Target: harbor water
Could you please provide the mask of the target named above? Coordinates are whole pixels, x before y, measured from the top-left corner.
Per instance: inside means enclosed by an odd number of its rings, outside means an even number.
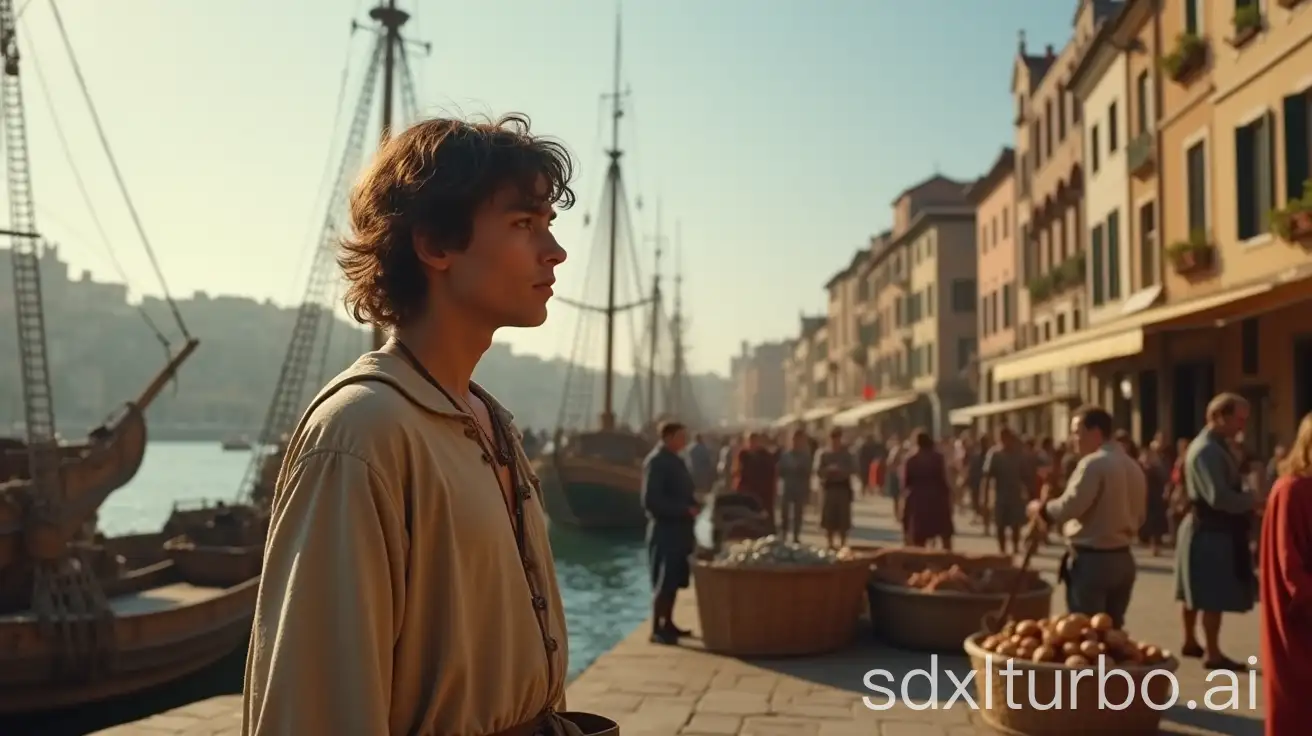
[[[570,674],[571,679],[649,616],[650,596],[642,541],[631,536],[624,538],[599,537],[552,525],[551,538],[570,636]],[[234,499],[251,456],[246,451],[224,451],[218,443],[175,443],[151,442],[142,467],[131,483],[114,493],[100,509],[99,526],[108,535],[154,531],[162,526],[175,504]],[[240,692],[243,653],[237,652],[227,661],[170,688],[72,712],[12,720],[0,719],[0,734],[36,733],[51,736],[61,733],[85,733],[218,694]]]

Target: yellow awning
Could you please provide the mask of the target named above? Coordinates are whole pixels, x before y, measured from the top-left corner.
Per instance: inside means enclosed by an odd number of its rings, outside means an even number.
[[[1171,305],[1162,306],[1074,333],[995,361],[992,365],[992,379],[997,382],[1016,380],[1055,371],[1140,354],[1143,349],[1146,328],[1198,314],[1264,293],[1274,288],[1273,283],[1262,283]]]
[[[772,424],[773,427],[778,428],[785,427],[797,421],[797,416],[793,414],[788,414],[774,421]]]
[[[839,411],[840,407],[836,406],[828,406],[815,408],[802,413],[801,420],[805,422],[811,422],[823,419]]]
[[[1073,394],[1060,394],[1056,395],[1032,396],[975,405],[951,411],[949,415],[950,423],[954,426],[969,426],[975,419],[1029,409],[1063,401],[1068,401],[1078,398]]]
[[[915,393],[873,400],[860,404],[837,415],[833,419],[833,425],[840,427],[851,427],[856,426],[862,421],[882,413],[908,405],[915,402],[921,394]]]

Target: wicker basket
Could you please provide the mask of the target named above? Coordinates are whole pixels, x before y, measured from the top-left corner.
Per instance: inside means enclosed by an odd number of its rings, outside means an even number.
[[[1102,708],[1099,696],[1100,676],[1096,668],[1088,675],[1072,678],[1073,669],[1056,664],[1011,660],[1016,675],[1005,677],[1006,663],[979,646],[986,634],[976,633],[964,640],[964,647],[974,669],[976,701],[986,724],[1002,733],[1017,736],[1105,736],[1109,734],[1158,734],[1162,713],[1152,705],[1163,707],[1171,702],[1173,687],[1168,673],[1174,673],[1180,664],[1174,657],[1156,666],[1108,666],[1107,682],[1100,687],[1107,706]],[[1059,694],[1062,701],[1049,709],[1037,709],[1032,703],[1043,705],[1055,702]],[[1006,689],[1009,679],[1012,685],[1011,701],[1020,707],[1011,709]],[[1123,709],[1114,709],[1129,698],[1131,686],[1134,690],[1132,701]],[[1117,669],[1126,673],[1130,679],[1113,674]]]
[[[930,592],[873,580],[867,590],[872,622],[876,633],[893,645],[906,649],[960,653],[963,639],[980,630],[981,621],[986,614],[998,612],[1005,601],[1006,594],[974,594],[951,591]],[[1046,618],[1050,615],[1053,587],[1035,576],[1031,589],[1016,595],[1009,615],[1017,620]]]
[[[702,561],[693,562],[693,575],[704,647],[708,650],[733,656],[794,656],[826,653],[842,648],[854,639],[862,606],[862,591],[869,578],[869,558],[860,558],[815,566],[743,567],[718,566]]]

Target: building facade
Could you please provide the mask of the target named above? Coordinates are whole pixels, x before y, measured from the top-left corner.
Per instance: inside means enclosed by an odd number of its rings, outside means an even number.
[[[1078,366],[1088,371],[1081,398],[1108,406],[1121,424],[1145,441],[1160,432],[1165,439],[1193,437],[1204,425],[1206,401],[1223,389],[1246,395],[1254,408],[1243,440],[1255,457],[1267,457],[1275,443],[1291,441],[1298,421],[1312,409],[1312,332],[1304,316],[1312,301],[1312,198],[1302,198],[1311,167],[1308,123],[1312,109],[1312,2],[1287,0],[1238,4],[1216,0],[1130,0],[1094,43],[1108,45],[1097,54],[1124,56],[1126,113],[1131,138],[1126,153],[1125,206],[1134,212],[1127,220],[1130,249],[1128,281],[1135,292],[1107,319],[1009,357],[1000,368],[1016,376]]]
[[[893,228],[874,239],[864,269],[874,294],[870,295],[867,359],[869,387],[858,404],[835,415],[832,421],[839,426],[874,425],[888,432],[903,432],[920,425],[939,433],[947,430],[947,411],[972,402],[968,366],[975,353],[975,212],[965,199],[965,183],[937,175],[903,192],[893,203]]]

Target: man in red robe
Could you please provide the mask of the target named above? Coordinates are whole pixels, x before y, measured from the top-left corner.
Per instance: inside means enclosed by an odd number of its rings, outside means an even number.
[[[1262,526],[1259,577],[1261,589],[1261,660],[1266,711],[1265,728],[1268,736],[1305,732],[1312,720],[1312,609],[1312,414],[1302,420],[1296,443],[1286,459],[1268,499]]]
[[[749,435],[747,445],[740,449],[735,460],[734,487],[735,492],[749,495],[757,499],[773,524],[775,519],[775,501],[778,477],[776,456],[765,446],[764,437],[759,433],[753,432]]]

